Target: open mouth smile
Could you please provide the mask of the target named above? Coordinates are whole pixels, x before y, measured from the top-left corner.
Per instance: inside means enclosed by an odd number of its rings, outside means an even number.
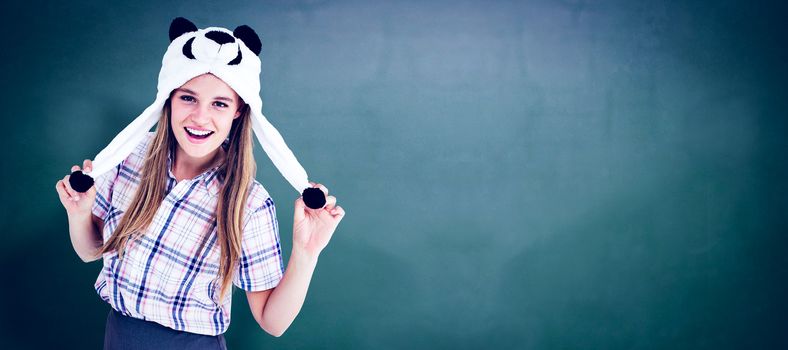
[[[193,129],[188,127],[184,127],[184,129],[190,137],[200,140],[206,139],[211,136],[214,132],[215,131],[203,130]]]

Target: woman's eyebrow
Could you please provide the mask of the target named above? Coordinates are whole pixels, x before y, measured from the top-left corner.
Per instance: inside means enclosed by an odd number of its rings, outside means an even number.
[[[175,90],[178,91],[189,94],[197,96],[200,96],[197,93],[188,89],[183,88],[179,88]]]
[[[200,95],[191,90],[183,88],[179,88],[175,90],[178,91],[189,94],[197,96],[199,96]],[[231,98],[223,96],[218,96],[213,98],[216,100],[219,100],[231,102],[236,102]]]

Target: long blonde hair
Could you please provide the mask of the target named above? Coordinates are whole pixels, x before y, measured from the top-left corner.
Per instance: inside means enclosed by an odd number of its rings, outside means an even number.
[[[256,174],[256,165],[253,155],[253,146],[249,105],[244,104],[239,117],[233,120],[224,162],[220,167],[218,176],[223,179],[223,184],[218,194],[218,201],[216,209],[217,231],[217,240],[221,249],[219,272],[217,278],[221,280],[221,288],[218,301],[220,304],[232,282],[233,275],[241,250],[244,207]],[[103,246],[100,254],[117,251],[119,259],[122,259],[128,244],[139,238],[152,221],[166,194],[168,152],[175,152],[177,142],[171,129],[170,122],[171,114],[170,99],[168,99],[160,116],[154,137],[147,150],[138,189],[115,231]]]

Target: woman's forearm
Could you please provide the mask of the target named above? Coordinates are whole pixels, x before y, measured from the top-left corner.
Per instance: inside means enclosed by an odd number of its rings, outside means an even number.
[[[102,244],[100,233],[93,223],[92,213],[85,215],[68,215],[70,238],[74,249],[78,256],[85,262],[90,262],[98,259],[98,252]]]
[[[317,263],[318,257],[307,254],[294,249],[291,255],[283,277],[276,288],[272,291],[264,307],[262,318],[262,325],[271,335],[280,336],[289,327],[298,314],[304,302],[311,279]]]

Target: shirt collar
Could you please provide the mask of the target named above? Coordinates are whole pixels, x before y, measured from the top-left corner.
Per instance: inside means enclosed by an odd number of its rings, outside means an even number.
[[[199,175],[195,176],[191,181],[199,180],[209,193],[214,196],[218,193],[223,183],[225,170],[223,164],[207,170]],[[176,179],[172,171],[172,152],[168,152],[167,165],[167,174],[174,183]],[[222,146],[226,150],[229,140],[225,140]]]

